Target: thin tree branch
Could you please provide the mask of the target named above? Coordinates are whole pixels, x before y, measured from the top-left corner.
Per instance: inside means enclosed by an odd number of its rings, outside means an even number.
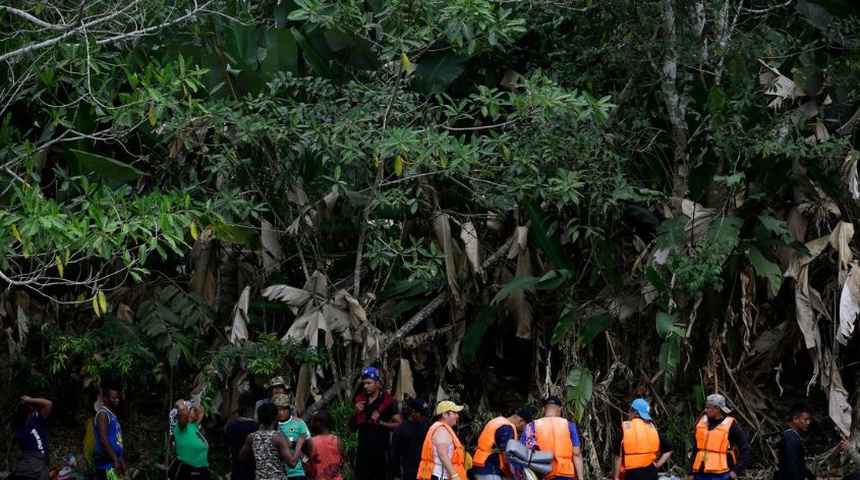
[[[52,30],[66,30],[72,26],[68,25],[59,25],[48,23],[22,10],[0,4],[0,10],[4,10],[12,14],[24,19],[41,27]]]
[[[787,0],[785,3],[773,6],[760,9],[744,8],[740,9],[746,13],[759,14],[768,13],[775,10],[789,6],[794,0]]]

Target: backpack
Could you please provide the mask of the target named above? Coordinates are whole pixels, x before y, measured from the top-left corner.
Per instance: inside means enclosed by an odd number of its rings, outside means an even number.
[[[95,445],[96,441],[95,430],[96,421],[94,416],[84,422],[83,455],[85,460],[88,465],[92,466],[95,454]]]

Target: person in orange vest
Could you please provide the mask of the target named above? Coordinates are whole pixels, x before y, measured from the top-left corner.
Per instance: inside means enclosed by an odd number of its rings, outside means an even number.
[[[674,447],[665,435],[659,432],[654,425],[650,413],[650,406],[644,398],[637,398],[630,405],[627,421],[622,422],[621,429],[617,430],[611,449],[614,456],[613,480],[620,480],[623,471],[624,480],[656,480],[658,476],[658,471],[665,463],[673,453]]]
[[[543,403],[543,417],[527,424],[519,440],[527,447],[534,450],[551,451],[554,455],[551,471],[541,478],[545,480],[555,479],[562,480],[584,480],[583,460],[576,426],[563,417],[563,402],[560,397],[552,395],[545,399]]]
[[[688,472],[688,480],[718,480],[735,479],[742,475],[744,469],[750,458],[750,446],[744,433],[733,417],[725,416],[732,411],[726,406],[725,397],[719,394],[712,394],[707,397],[705,403],[705,414],[697,423],[694,435],[694,441],[691,453],[692,462]]]
[[[473,457],[473,465],[471,472],[477,480],[501,480],[506,477],[510,477],[510,469],[504,454],[505,446],[509,440],[517,438],[518,433],[523,431],[525,426],[533,421],[533,417],[528,409],[521,408],[508,417],[500,416],[492,419],[484,427],[478,439],[477,449]]]
[[[453,429],[458,424],[459,413],[465,408],[447,399],[438,403],[435,409],[436,421],[429,429],[423,445],[417,476],[418,480],[466,480],[465,463],[466,451]]]

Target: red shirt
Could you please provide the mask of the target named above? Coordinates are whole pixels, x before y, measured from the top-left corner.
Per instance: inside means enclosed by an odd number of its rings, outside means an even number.
[[[341,472],[342,458],[338,446],[338,437],[331,434],[313,436],[310,442],[311,444],[308,462],[305,468],[308,480],[342,480]]]

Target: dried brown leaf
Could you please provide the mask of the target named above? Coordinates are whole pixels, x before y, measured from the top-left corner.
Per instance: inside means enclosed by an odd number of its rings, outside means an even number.
[[[482,273],[480,253],[480,243],[477,234],[477,230],[472,222],[466,222],[462,224],[461,229],[460,237],[465,246],[465,253],[471,270],[473,274],[479,275]]]
[[[405,358],[400,358],[397,385],[394,397],[401,401],[407,396],[410,398],[416,398],[417,395],[414,388],[414,381],[409,360]]]
[[[278,284],[267,287],[262,292],[262,296],[267,299],[280,301],[294,307],[299,307],[307,303],[312,298],[312,294],[305,290],[285,285]]]
[[[847,278],[842,288],[840,299],[839,312],[839,326],[836,335],[836,340],[843,345],[847,345],[853,335],[858,314],[860,314],[860,267],[856,262],[852,262]]]
[[[263,220],[261,223],[261,235],[263,268],[268,271],[276,269],[280,265],[283,260],[283,253],[277,233],[270,222]]]
[[[246,321],[249,304],[250,294],[250,287],[245,287],[242,292],[233,311],[233,318],[231,325],[229,340],[234,345],[248,338],[248,331]]]
[[[445,254],[445,270],[448,283],[451,292],[455,299],[459,299],[459,290],[457,280],[456,262],[454,244],[451,235],[450,223],[448,215],[444,213],[438,213],[433,218],[432,222],[437,241],[441,249]]]
[[[854,227],[852,223],[846,222],[839,222],[832,232],[829,239],[831,246],[839,252],[839,264],[840,270],[846,269],[853,259],[853,254],[851,251],[850,244],[854,234]]]

